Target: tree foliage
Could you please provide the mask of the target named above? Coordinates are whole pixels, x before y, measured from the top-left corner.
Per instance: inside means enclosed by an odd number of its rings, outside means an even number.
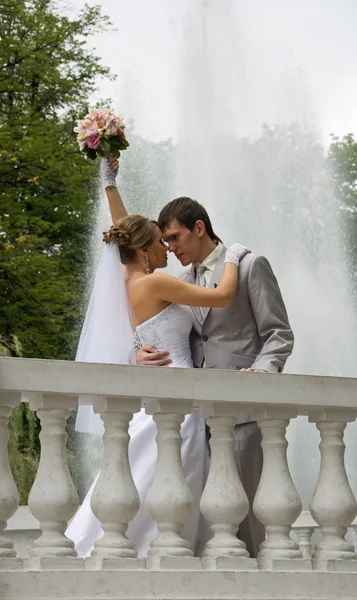
[[[16,483],[19,494],[21,505],[26,504],[28,495],[34,481],[38,466],[40,453],[40,445],[39,440],[40,426],[39,421],[35,413],[30,411],[27,404],[21,403],[13,412],[10,421],[9,454],[9,460],[14,479]]]
[[[341,201],[346,209],[352,213],[357,213],[357,140],[355,140],[353,134],[349,134],[341,138],[333,135],[332,142],[329,149],[329,161],[333,171],[335,189],[338,194]]]
[[[89,161],[85,161],[78,151],[73,131],[74,120],[87,109],[88,94],[94,91],[96,76],[109,76],[108,70],[85,47],[86,38],[95,32],[99,25],[109,23],[101,15],[98,7],[86,7],[78,19],[73,21],[55,13],[53,4],[48,0],[35,0],[31,3],[20,1],[16,3],[6,1],[1,4],[2,21],[0,51],[0,155],[1,212],[0,217],[0,332],[5,339],[14,334],[21,340],[24,355],[45,358],[68,358],[73,355],[73,336],[77,333],[78,311],[78,292],[83,284],[91,223],[92,207],[96,200],[95,188],[97,167]]]
[[[329,150],[328,159],[333,179],[334,191],[340,202],[341,209],[343,212],[347,233],[347,238],[346,249],[350,257],[352,269],[352,277],[356,286],[357,276],[357,141],[352,134],[348,134],[340,138],[334,135]]]

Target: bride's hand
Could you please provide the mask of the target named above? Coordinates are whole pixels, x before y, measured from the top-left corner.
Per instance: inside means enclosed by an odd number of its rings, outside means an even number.
[[[117,158],[115,157],[111,157],[110,160],[110,167],[115,174],[115,177],[118,173],[119,169],[119,162]]]
[[[245,255],[251,252],[249,249],[238,243],[235,243],[232,245],[227,249],[224,262],[227,263],[227,262],[235,264],[238,267],[239,263]]]
[[[116,187],[116,177],[118,172],[119,166],[118,160],[114,157],[110,158],[103,158],[101,161],[101,174],[104,188],[111,187]]]

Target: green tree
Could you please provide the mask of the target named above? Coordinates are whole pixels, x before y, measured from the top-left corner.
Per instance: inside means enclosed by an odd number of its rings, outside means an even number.
[[[328,159],[333,179],[334,191],[340,202],[340,206],[344,216],[347,233],[347,240],[346,249],[350,256],[352,268],[352,276],[354,285],[357,286],[357,141],[352,134],[348,134],[340,138],[336,136],[332,136],[332,142],[329,149]]]
[[[74,339],[78,331],[78,298],[84,285],[93,206],[96,201],[97,164],[84,160],[79,152],[73,133],[74,119],[86,112],[88,95],[96,89],[96,77],[109,75],[108,69],[101,65],[98,58],[85,49],[86,38],[108,24],[108,18],[102,17],[98,7],[86,7],[76,21],[56,14],[54,4],[49,0],[34,0],[31,4],[22,0],[15,3],[7,0],[1,3],[0,83],[0,156],[1,211],[0,216],[0,333],[5,338],[15,334],[22,342],[24,355],[47,358],[73,358]]]
[[[26,403],[21,403],[13,412],[10,421],[9,454],[9,461],[19,494],[21,506],[27,503],[28,494],[32,486],[36,474],[39,461],[40,449],[39,437],[40,427],[39,421],[35,413],[31,411]]]
[[[83,158],[78,149],[73,130],[77,118],[83,116],[88,108],[88,98],[97,88],[97,77],[111,77],[109,71],[85,45],[88,37],[110,26],[108,18],[101,15],[99,6],[85,7],[75,20],[58,13],[58,4],[49,0],[0,0],[0,308],[0,355],[60,359],[73,358],[81,322],[83,292],[85,287],[93,212],[97,201],[97,164]],[[24,403],[13,411],[10,426],[10,461],[21,499],[25,504],[36,472],[39,456],[39,421]],[[70,466],[79,489],[84,487],[77,457],[81,439],[73,440],[73,417],[68,426],[70,437],[68,448]]]

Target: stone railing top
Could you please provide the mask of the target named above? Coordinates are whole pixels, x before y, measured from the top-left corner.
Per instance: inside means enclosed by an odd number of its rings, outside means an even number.
[[[357,378],[347,378],[304,375],[252,373],[210,369],[189,369],[102,364],[15,358],[0,358],[0,391],[98,396],[117,396],[129,398],[158,398],[186,400],[192,400],[196,403],[207,402],[239,402],[245,404],[275,405],[280,404],[303,407],[332,407],[357,409]]]

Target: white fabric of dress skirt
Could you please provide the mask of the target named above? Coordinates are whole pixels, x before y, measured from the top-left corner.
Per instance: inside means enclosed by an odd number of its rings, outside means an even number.
[[[145,498],[154,477],[157,457],[157,448],[155,440],[157,429],[154,419],[143,410],[135,414],[129,426],[130,441],[129,446],[129,460],[134,481],[140,497],[140,509],[129,525],[126,536],[135,543],[139,558],[146,555],[151,542],[157,535],[157,527],[147,510],[145,504]],[[195,409],[192,414],[186,416],[181,428],[182,442],[181,452],[184,470],[194,499],[193,509],[182,531],[183,537],[188,540],[195,555],[200,555],[206,541],[211,536],[209,526],[200,514],[199,505],[208,470],[209,460],[208,446],[206,440],[205,423]],[[192,325],[193,313],[188,307],[170,303],[164,310],[136,328],[136,334],[141,345],[153,345],[159,350],[169,350],[172,361],[170,366],[188,368],[193,367],[189,344],[189,335]],[[92,512],[90,505],[91,496],[97,480],[97,476],[81,506],[66,531],[66,536],[72,540],[79,555],[83,557],[89,556],[97,539],[102,535],[101,524]]]

